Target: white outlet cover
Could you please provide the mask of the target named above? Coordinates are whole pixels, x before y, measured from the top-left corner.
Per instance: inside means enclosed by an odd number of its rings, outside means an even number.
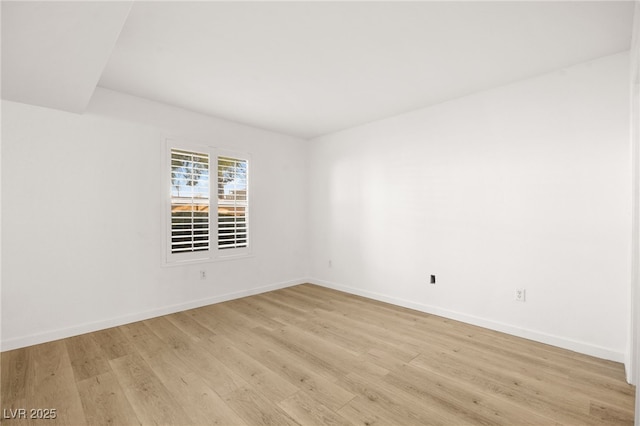
[[[516,289],[515,292],[515,300],[517,301],[524,302],[526,299],[526,289]]]

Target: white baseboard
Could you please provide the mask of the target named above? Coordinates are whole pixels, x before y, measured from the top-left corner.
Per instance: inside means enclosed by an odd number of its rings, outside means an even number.
[[[624,363],[625,367],[625,376],[628,383],[631,384],[636,385],[635,375],[633,371],[634,362],[631,358],[630,354],[626,354],[625,357]]]
[[[433,306],[414,302],[382,294],[312,278],[307,278],[273,284],[211,297],[118,317],[83,324],[75,326],[38,333],[1,341],[1,351],[6,351],[61,339],[169,314],[258,294],[305,283],[310,283],[337,290],[451,319],[566,349],[600,358],[621,362],[627,361],[625,354],[602,347],[532,330],[524,329],[515,326]]]
[[[163,307],[146,311],[98,321],[86,323],[65,328],[46,331],[2,341],[0,346],[2,351],[7,351],[79,335],[161,316],[209,305],[267,292],[308,282],[308,279],[298,279],[254,288],[246,290],[224,294],[212,297]]]
[[[584,354],[621,363],[625,362],[625,354],[603,347],[533,330],[525,329],[515,326],[438,307],[411,301],[386,295],[317,279],[309,278],[310,283],[360,296],[384,302],[451,319],[520,337]]]

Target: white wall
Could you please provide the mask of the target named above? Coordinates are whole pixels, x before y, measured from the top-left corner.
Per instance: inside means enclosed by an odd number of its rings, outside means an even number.
[[[619,54],[313,140],[310,149],[310,269],[314,282],[481,325],[621,362],[627,350],[629,321],[631,178],[629,156],[629,54]],[[513,301],[516,287],[526,288],[526,303]],[[428,285],[429,274],[437,274],[437,285]]]
[[[298,139],[212,118],[98,88],[86,114],[80,115],[10,102],[3,102],[2,137],[3,251],[2,268],[2,343],[5,350],[301,282],[307,269],[306,206],[306,143]],[[245,259],[187,266],[165,267],[161,265],[162,231],[162,161],[163,137],[168,135],[251,153],[252,157],[251,171],[253,180],[252,219],[253,256]],[[200,269],[207,270],[207,281],[199,280]]]
[[[633,215],[632,232],[632,253],[631,261],[632,267],[631,298],[631,324],[629,338],[629,356],[627,374],[627,380],[637,386],[640,382],[640,240],[640,2],[635,1],[632,43],[630,51],[631,67],[631,91],[632,95],[631,116],[632,174],[632,211]],[[635,420],[635,425],[640,426],[640,392],[636,387]]]

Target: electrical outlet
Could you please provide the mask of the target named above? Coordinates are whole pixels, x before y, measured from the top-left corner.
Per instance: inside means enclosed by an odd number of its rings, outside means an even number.
[[[430,284],[431,284],[435,285],[436,283],[436,276],[434,275],[430,275]]]
[[[515,300],[521,302],[525,302],[526,298],[526,290],[522,288],[519,288],[515,290]]]
[[[201,280],[205,280],[206,278],[206,272],[205,270],[201,270],[199,275]]]

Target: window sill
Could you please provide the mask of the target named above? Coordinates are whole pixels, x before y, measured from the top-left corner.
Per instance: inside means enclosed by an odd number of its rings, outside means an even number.
[[[170,267],[183,266],[203,264],[210,263],[215,263],[229,261],[233,261],[256,257],[251,253],[246,254],[238,254],[223,256],[219,256],[212,258],[194,259],[175,261],[167,261],[165,259],[162,263],[162,267]]]

